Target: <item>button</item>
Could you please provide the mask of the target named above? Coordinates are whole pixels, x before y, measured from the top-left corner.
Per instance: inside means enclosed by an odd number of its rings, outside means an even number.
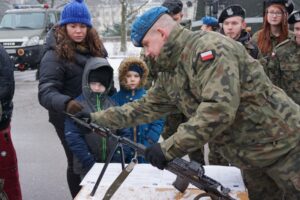
[[[2,151],[1,154],[2,157],[6,157],[7,153],[6,151]]]

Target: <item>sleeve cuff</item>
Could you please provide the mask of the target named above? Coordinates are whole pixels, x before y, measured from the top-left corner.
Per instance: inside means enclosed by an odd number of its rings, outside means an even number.
[[[187,154],[187,153],[181,150],[178,145],[177,146],[174,139],[174,135],[172,136],[166,140],[160,143],[161,147],[162,150],[167,160],[171,160],[177,157],[181,158],[182,157]]]

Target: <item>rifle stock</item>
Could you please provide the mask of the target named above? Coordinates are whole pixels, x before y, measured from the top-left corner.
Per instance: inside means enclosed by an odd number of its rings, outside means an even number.
[[[176,158],[169,162],[168,163],[165,169],[175,174],[182,179],[192,184],[196,187],[206,192],[208,197],[209,196],[214,200],[236,200],[229,195],[230,189],[224,187],[218,182],[208,176],[204,175],[205,171],[202,165],[194,161],[189,162],[181,158]],[[113,137],[122,144],[129,146],[131,148],[135,149],[140,156],[144,156],[146,148],[143,144],[136,143],[127,138],[121,137],[114,134],[107,128],[101,127],[94,123],[89,123],[84,120],[77,118],[74,115],[66,114],[71,118],[77,123],[104,137]]]

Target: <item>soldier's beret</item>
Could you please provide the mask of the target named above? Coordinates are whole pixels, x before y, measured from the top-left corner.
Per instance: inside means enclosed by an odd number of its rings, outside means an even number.
[[[234,4],[236,5],[232,5],[225,8],[221,13],[218,20],[220,22],[218,23],[223,23],[225,19],[235,16],[239,16],[243,18],[245,18],[246,13],[244,7],[243,9],[240,5]]]
[[[220,25],[218,23],[218,20],[215,18],[210,16],[206,16],[201,19],[204,25],[205,24],[210,26],[214,26],[213,27]]]
[[[273,4],[280,4],[284,6],[289,14],[291,14],[293,12],[294,8],[294,4],[292,0],[265,0],[264,3],[264,7],[265,7],[264,9],[268,7]]]
[[[154,7],[148,10],[147,11],[137,18],[135,20],[132,25],[131,30],[131,40],[134,46],[138,47],[142,47],[142,41],[144,37],[149,30],[153,25],[160,17],[160,16],[169,12],[167,8],[162,6],[158,6],[160,7]]]
[[[288,21],[289,24],[295,24],[296,22],[300,22],[300,10],[296,11],[295,11],[289,16]]]
[[[181,0],[165,0],[162,4],[162,6],[166,7],[167,8],[168,8],[170,14],[173,15],[174,15],[182,11],[183,6],[183,2],[182,4]]]

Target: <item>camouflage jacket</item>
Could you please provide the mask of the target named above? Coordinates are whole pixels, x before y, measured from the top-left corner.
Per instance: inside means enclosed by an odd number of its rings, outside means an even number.
[[[219,34],[211,32],[192,32],[181,27],[177,26],[172,31],[157,60],[160,67],[160,73],[155,84],[142,99],[119,107],[111,108],[103,112],[91,113],[92,121],[101,125],[110,125],[110,128],[118,128],[135,125],[152,121],[170,113],[181,112],[188,118],[187,122],[181,124],[174,135],[161,143],[162,149],[166,159],[170,160],[176,157],[181,157],[186,154],[200,149],[205,143],[213,141],[219,144],[220,152],[233,164],[242,168],[267,166],[275,162],[282,156],[298,145],[300,136],[300,107],[296,104],[280,89],[272,84],[259,63],[248,54],[244,47],[234,41]]]
[[[267,74],[273,83],[281,88],[298,104],[300,104],[300,45],[297,45],[296,41],[294,36],[292,39],[288,39],[276,46],[273,51],[272,55],[268,64],[265,68]]]
[[[260,29],[259,31],[254,34],[251,40],[252,42],[258,46],[258,36],[261,31]],[[271,35],[271,39],[272,49],[276,48],[274,47],[277,46],[279,44],[274,35]],[[295,34],[291,31],[289,31],[288,35],[288,39],[292,38],[294,35]],[[262,56],[266,58],[267,60],[270,55],[268,54],[263,54],[262,52]]]

